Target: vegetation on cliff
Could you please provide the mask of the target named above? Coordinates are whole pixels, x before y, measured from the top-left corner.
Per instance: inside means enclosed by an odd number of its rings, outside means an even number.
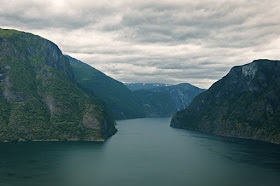
[[[168,86],[165,84],[154,84],[150,83],[146,84],[141,83],[131,84],[124,84],[108,76],[91,66],[69,56],[67,56],[73,69],[75,79],[83,89],[95,95],[100,99],[105,102],[110,109],[115,119],[124,119],[144,117],[149,117],[172,116],[177,111],[185,108],[195,96],[204,90],[198,88],[189,84],[181,84],[172,86]],[[129,90],[129,87],[133,89],[134,91]]]
[[[144,111],[136,97],[132,93],[124,84],[106,75],[100,71],[94,68],[89,65],[69,56],[67,56],[69,60],[75,76],[75,80],[79,83],[82,88],[93,93],[95,95],[100,99],[106,103],[111,110],[113,115],[115,119],[125,119],[134,118],[145,117]]]
[[[84,91],[77,87],[73,79],[73,73],[68,60],[54,43],[33,34],[21,32],[13,30],[0,29],[0,127],[0,141],[42,140],[103,140],[115,133],[114,121],[107,115],[104,105],[98,100],[91,95],[86,94]]]
[[[133,91],[133,93],[141,103],[146,116],[150,117],[161,116],[171,116],[178,111],[186,108],[195,96],[206,90],[199,88],[187,83],[184,83],[176,85],[171,85],[169,86],[165,84],[160,84],[156,83],[154,84],[148,84],[145,89]],[[141,84],[133,84],[129,84],[130,87],[134,85],[134,89],[141,86]]]
[[[176,113],[172,119],[171,124],[172,127],[191,129],[198,130],[224,136],[253,139],[271,142],[280,144],[280,61],[262,60],[257,60],[247,65],[233,67],[227,75],[217,82],[213,84],[211,88],[205,92],[197,96],[186,109]]]

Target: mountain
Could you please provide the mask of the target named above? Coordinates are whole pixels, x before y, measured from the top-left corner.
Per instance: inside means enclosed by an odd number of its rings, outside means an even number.
[[[152,88],[151,91],[156,92],[167,92],[169,95],[171,99],[171,101],[175,111],[174,113],[180,110],[185,109],[196,96],[202,92],[206,91],[204,90],[206,89],[201,89],[188,83],[181,83],[181,84],[169,86],[159,87]]]
[[[141,90],[133,91],[134,95],[139,99],[141,103],[144,108],[146,115],[150,117],[155,116],[170,116],[177,112],[178,111],[183,109],[187,107],[194,97],[206,90],[199,88],[187,83],[183,83],[176,85],[168,86],[164,84],[166,86],[156,86],[152,88]]]
[[[0,141],[14,141],[37,140],[43,141],[50,140],[103,140],[116,133],[115,123],[107,113],[102,102],[91,95],[78,88],[74,80],[73,72],[68,60],[54,43],[35,35],[14,30],[0,29]]]
[[[280,61],[273,61],[264,59],[260,59],[246,65],[233,67],[227,75],[212,85],[210,89],[196,97],[186,109],[178,112],[173,117],[171,123],[172,127],[198,130],[218,135],[259,140],[280,144]]]
[[[176,112],[173,106],[173,104],[170,95],[169,96],[168,92],[153,92],[149,90],[136,90],[138,91],[134,91],[133,93],[137,99],[138,100],[140,101],[142,108],[145,113],[145,117],[156,117],[171,116]]]
[[[158,87],[164,87],[169,86],[168,84],[160,83],[125,83],[125,85],[132,91],[141,90],[145,89],[143,90],[148,90]]]
[[[113,115],[115,119],[125,119],[134,118],[145,117],[143,109],[136,97],[132,93],[124,84],[108,76],[96,69],[89,65],[69,56],[66,57],[70,60],[70,64],[73,69],[75,79],[80,85],[84,89],[86,89],[91,92],[97,97],[106,103],[111,110]]]
[[[124,84],[106,75],[100,71],[89,65],[70,56],[65,55],[70,60],[70,64],[73,70],[75,80],[76,80],[81,88],[91,93],[103,101],[110,109],[115,119],[126,119],[148,117],[171,116],[177,111],[185,108],[195,96],[204,90],[198,88],[189,84],[183,84],[171,86],[167,86],[167,84],[153,83],[133,83],[124,85]],[[138,89],[135,91],[129,90],[129,86],[133,90]],[[144,88],[140,90],[138,90],[139,88]]]

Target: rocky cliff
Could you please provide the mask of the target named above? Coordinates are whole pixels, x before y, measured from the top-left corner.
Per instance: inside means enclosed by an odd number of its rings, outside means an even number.
[[[103,140],[112,135],[116,132],[113,120],[108,116],[102,103],[91,95],[88,95],[75,85],[73,73],[68,60],[54,43],[35,35],[13,30],[0,29],[0,127],[0,141],[45,140]]]
[[[196,97],[186,109],[176,113],[173,117],[171,123],[172,127],[198,130],[223,136],[261,140],[270,142],[280,144],[280,61],[262,60],[258,60],[246,65],[233,67],[227,75],[217,82],[212,85],[210,89]]]

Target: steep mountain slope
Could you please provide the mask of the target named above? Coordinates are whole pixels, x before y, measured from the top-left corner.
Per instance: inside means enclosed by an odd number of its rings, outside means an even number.
[[[42,140],[103,140],[112,135],[116,132],[113,120],[107,115],[101,102],[95,98],[86,94],[79,88],[78,88],[73,80],[73,73],[68,60],[54,43],[35,35],[13,30],[0,29],[0,130],[0,141]]]
[[[175,114],[171,122],[171,126],[179,128],[193,129],[211,133],[224,136],[253,139],[271,142],[280,144],[280,61],[261,60],[257,60],[249,64],[242,66],[233,67],[227,75],[217,82],[213,84],[209,90],[196,97],[186,109]]]
[[[133,91],[133,93],[141,103],[145,112],[146,116],[152,117],[153,116],[171,116],[178,111],[183,109],[186,108],[193,99],[196,96],[205,90],[199,88],[187,83],[183,83],[181,84],[169,86],[156,86],[153,88],[146,89],[142,90]]]
[[[125,83],[125,84],[131,91],[142,90],[148,90],[159,87],[164,87],[169,86],[168,84],[160,83]]]
[[[146,117],[156,117],[167,116],[171,116],[176,112],[172,101],[170,95],[169,96],[168,92],[153,92],[149,90],[136,90],[138,91],[133,91],[133,93],[137,99],[138,100],[140,101],[141,105]]]
[[[104,101],[112,111],[113,116],[117,119],[123,119],[145,117],[170,116],[174,114],[177,111],[185,108],[195,96],[204,90],[198,88],[189,84],[183,84],[171,86],[167,86],[166,84],[153,83],[143,84],[145,83],[125,84],[133,89],[137,89],[142,86],[144,90],[131,91],[122,83],[108,76],[87,64],[69,56],[66,56],[69,60],[74,73],[75,79],[83,89],[93,93],[95,95],[100,99]]]
[[[75,75],[75,79],[83,88],[93,92],[96,96],[105,102],[112,111],[113,116],[117,119],[123,119],[134,118],[145,117],[144,112],[142,107],[138,101],[128,88],[122,83],[108,76],[96,69],[80,61],[69,56],[67,56],[73,69],[74,75]]]
[[[175,111],[174,113],[180,110],[185,109],[196,96],[205,90],[194,86],[188,83],[184,83],[176,85],[162,87],[158,87],[151,89],[151,91],[156,92],[166,92],[170,95],[171,101]]]

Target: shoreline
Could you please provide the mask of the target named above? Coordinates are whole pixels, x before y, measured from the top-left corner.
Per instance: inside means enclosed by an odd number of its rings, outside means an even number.
[[[107,140],[105,139],[101,139],[91,140],[87,140],[71,139],[64,140],[54,139],[42,140],[38,140],[34,139],[36,140],[27,140],[11,141],[0,141],[0,143],[16,143],[31,142],[104,142]]]

